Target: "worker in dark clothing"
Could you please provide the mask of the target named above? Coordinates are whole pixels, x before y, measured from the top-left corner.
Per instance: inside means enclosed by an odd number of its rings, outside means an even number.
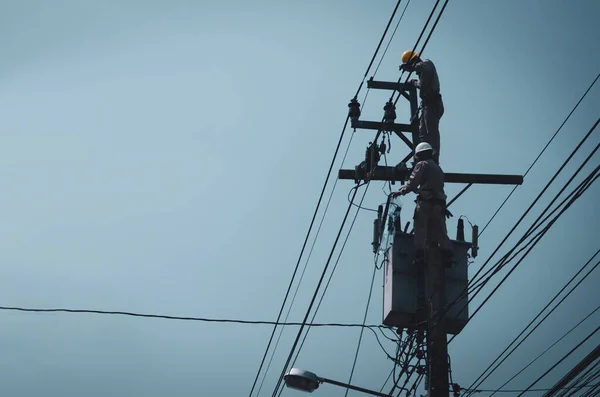
[[[434,150],[433,158],[439,165],[440,145],[439,122],[444,113],[444,107],[440,90],[440,84],[437,72],[434,64],[428,59],[422,60],[418,54],[409,50],[402,54],[402,64],[399,68],[402,70],[415,72],[419,78],[418,80],[412,80],[409,82],[420,90],[421,105],[422,111],[419,126],[419,142],[427,142],[431,144]]]
[[[452,248],[447,232],[446,223],[446,196],[444,190],[444,175],[440,166],[433,161],[433,148],[428,142],[422,142],[415,148],[415,156],[416,164],[406,184],[398,191],[393,193],[393,197],[407,194],[412,191],[417,193],[417,203],[415,208],[414,221],[415,265],[424,263],[426,242],[435,247],[438,243],[442,251],[442,259],[445,265],[451,264]]]

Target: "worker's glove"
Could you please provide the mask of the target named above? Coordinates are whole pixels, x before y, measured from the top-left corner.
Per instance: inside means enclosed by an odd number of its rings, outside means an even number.
[[[413,86],[418,88],[419,86],[419,81],[416,79],[411,79],[409,83]]]
[[[399,196],[404,195],[408,193],[408,191],[405,186],[398,190],[400,191],[394,192],[392,193],[392,197],[395,198]]]
[[[453,214],[446,208],[444,212],[445,212],[446,219],[447,218],[449,218],[453,217]]]

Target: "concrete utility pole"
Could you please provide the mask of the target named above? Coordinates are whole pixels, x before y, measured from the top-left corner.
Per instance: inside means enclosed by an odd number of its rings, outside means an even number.
[[[389,295],[387,305],[404,308],[400,310],[391,309],[390,314],[383,322],[387,325],[397,326],[399,328],[414,328],[426,331],[427,341],[427,385],[429,397],[450,397],[447,337],[448,332],[456,334],[463,328],[452,324],[452,329],[447,328],[445,308],[448,302],[446,287],[446,280],[448,273],[443,265],[441,252],[438,247],[428,247],[425,255],[424,285],[412,280],[409,274],[412,269],[406,269],[409,262],[408,256],[414,255],[414,250],[404,249],[407,241],[412,241],[412,235],[396,232],[390,260],[390,269],[385,276],[385,294]],[[395,123],[396,116],[394,104],[390,101],[385,104],[383,122],[366,121],[360,120],[360,105],[354,98],[348,106],[352,129],[377,130],[376,138],[369,144],[364,161],[353,169],[341,169],[338,174],[339,179],[359,181],[377,180],[403,183],[407,180],[411,172],[406,164],[412,157],[418,142],[419,112],[417,89],[410,84],[376,81],[371,78],[367,83],[370,89],[396,90],[410,102],[410,119],[408,124]],[[517,175],[503,175],[444,173],[445,183],[463,183],[468,185],[446,205],[451,204],[473,184],[521,185],[524,177]],[[378,162],[381,154],[385,152],[387,146],[382,142],[379,146],[377,142],[382,132],[394,132],[411,150],[397,166],[379,166]],[[406,294],[407,284],[413,285],[423,299],[418,299],[420,310],[404,310],[409,304],[403,305],[401,301],[406,297],[399,292]],[[380,239],[386,223],[389,200],[384,215],[379,212],[375,225],[374,250],[378,250]],[[463,263],[465,283],[467,278],[466,257]],[[455,248],[466,253],[464,240],[461,247]],[[404,277],[399,284],[396,277]],[[477,248],[474,244],[473,249],[474,257]],[[478,234],[475,226],[473,234]],[[410,134],[410,139],[403,134]],[[455,242],[455,247],[462,244]],[[417,269],[418,273],[424,269]]]

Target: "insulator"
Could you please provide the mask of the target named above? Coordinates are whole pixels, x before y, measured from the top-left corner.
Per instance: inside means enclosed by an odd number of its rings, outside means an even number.
[[[461,389],[460,385],[455,383],[452,384],[452,388],[453,396],[455,397],[459,397]]]
[[[386,148],[387,148],[384,140],[383,139],[379,146],[379,152],[383,154],[386,152]]]
[[[477,256],[478,250],[478,226],[473,224],[472,229],[472,246],[471,250],[472,252],[472,256],[475,258]]]
[[[393,213],[394,221],[394,230],[398,232],[401,232],[401,211],[399,207],[396,207]]]
[[[358,120],[361,114],[360,107],[360,103],[355,99],[357,98],[353,98],[348,105],[349,109],[349,110],[348,114],[352,121],[353,120]]]
[[[380,219],[376,219],[374,220],[373,229],[373,239],[372,243],[373,249],[373,253],[376,253],[379,248],[379,239],[380,223]]]
[[[378,164],[380,159],[379,146],[374,142],[370,142],[366,153],[366,160],[369,165],[369,171],[373,171]]]
[[[367,173],[371,171],[371,163],[372,165],[371,156],[371,148],[372,142],[369,142],[369,145],[366,150],[365,155],[366,170],[365,170]]]
[[[384,107],[384,118],[385,122],[392,123],[394,122],[396,118],[396,114],[395,110],[396,108],[394,104],[390,101],[388,101]]]
[[[388,217],[387,230],[390,235],[394,230],[395,226],[394,219],[392,215],[389,215]]]
[[[461,217],[458,221],[457,228],[457,235],[456,240],[459,241],[465,241],[464,230],[464,222],[462,218]]]

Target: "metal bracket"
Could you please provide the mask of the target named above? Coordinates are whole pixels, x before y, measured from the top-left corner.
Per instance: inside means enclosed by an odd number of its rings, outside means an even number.
[[[410,101],[410,96],[413,87],[409,84],[399,83],[401,82],[397,82],[375,81],[372,76],[367,82],[367,87],[371,89],[376,89],[396,91],[400,92],[403,97]]]
[[[413,146],[412,142],[405,136],[402,133],[404,132],[412,134],[413,130],[411,125],[407,124],[378,122],[358,120],[351,120],[351,127],[355,129],[364,129],[382,131],[393,131],[399,138],[403,140],[406,145],[412,150]]]
[[[447,183],[485,184],[502,185],[521,185],[523,182],[523,176],[519,175],[476,174],[450,173],[444,173],[444,181]],[[395,167],[385,166],[378,166],[369,176],[369,180],[394,181],[404,181],[409,175],[409,169],[399,169]],[[366,176],[363,170],[359,169],[341,169],[338,173],[338,179],[355,180],[363,180]]]

